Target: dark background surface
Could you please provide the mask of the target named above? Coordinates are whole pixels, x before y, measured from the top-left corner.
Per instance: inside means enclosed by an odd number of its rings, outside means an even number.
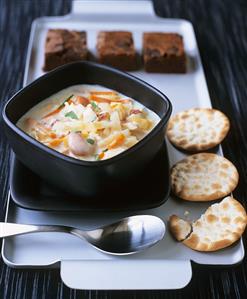
[[[231,131],[223,146],[225,154],[237,167],[241,177],[239,185],[234,195],[239,200],[246,206],[247,198],[247,123],[247,1],[225,0],[158,0],[154,2],[156,13],[162,17],[183,18],[190,20],[194,25],[213,106],[225,112],[231,119]],[[247,266],[246,257],[240,265],[228,268],[206,267],[193,264],[193,278],[189,285],[184,289],[172,291],[78,291],[69,289],[61,283],[59,270],[15,270],[8,267],[0,259],[0,299],[25,298],[106,298],[158,298],[247,298]],[[32,20],[41,16],[66,14],[70,11],[71,1],[61,0],[0,0],[0,110],[9,97],[22,87],[26,53]],[[0,220],[3,221],[5,212],[8,188],[9,156],[9,148],[0,126]],[[244,240],[245,244],[246,237],[245,233]]]

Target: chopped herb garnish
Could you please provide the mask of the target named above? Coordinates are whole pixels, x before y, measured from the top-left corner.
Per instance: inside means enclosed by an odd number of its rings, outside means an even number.
[[[60,108],[64,106],[66,102],[70,100],[73,96],[73,94],[69,96],[59,107]]]
[[[91,102],[92,107],[94,108],[98,108],[97,104],[95,102]]]
[[[88,137],[87,142],[92,145],[96,142],[92,139],[90,138],[89,138]]]
[[[108,148],[107,148],[103,150],[103,152],[107,152],[108,150]]]
[[[96,103],[92,101],[91,103],[92,107],[95,112],[100,112],[100,108],[99,107]]]
[[[69,117],[73,119],[78,119],[77,115],[72,111],[71,111],[67,113],[66,112],[65,117]]]

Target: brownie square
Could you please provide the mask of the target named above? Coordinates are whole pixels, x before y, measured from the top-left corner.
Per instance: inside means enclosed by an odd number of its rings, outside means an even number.
[[[86,32],[82,31],[83,32],[75,31],[71,31],[63,29],[50,29],[47,34],[45,46],[45,63],[43,69],[45,71],[49,71],[57,67],[73,61],[86,60],[88,56],[88,53],[86,39]]]
[[[97,44],[98,58],[99,62],[108,65],[115,67],[120,69],[129,71],[137,69],[137,57],[134,45],[132,34],[131,32],[123,31],[108,31],[104,32],[99,32],[97,39]]]
[[[144,33],[143,38],[143,53],[144,67],[147,72],[170,73],[186,73],[186,59],[183,42],[182,36],[178,34],[172,33]]]

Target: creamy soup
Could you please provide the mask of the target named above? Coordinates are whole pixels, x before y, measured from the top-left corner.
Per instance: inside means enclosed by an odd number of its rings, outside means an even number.
[[[35,139],[49,147],[59,152],[68,156],[83,160],[92,161],[104,160],[112,157],[128,149],[134,145],[150,132],[159,121],[159,116],[138,102],[115,91],[96,85],[77,85],[66,88],[44,100],[31,109],[18,121],[17,126]]]

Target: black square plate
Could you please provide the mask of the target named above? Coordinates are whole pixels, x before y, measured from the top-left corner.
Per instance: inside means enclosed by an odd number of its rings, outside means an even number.
[[[107,211],[136,210],[140,208],[140,200],[142,203],[142,209],[147,209],[159,206],[165,202],[168,198],[170,190],[169,173],[169,161],[165,144],[153,160],[140,175],[128,181],[128,185],[123,185],[113,190],[112,194],[104,194],[100,206],[98,199],[90,198],[80,198],[66,193],[48,184],[21,163],[13,153],[11,160],[10,183],[10,190],[13,201],[20,207],[28,209],[48,211]]]

